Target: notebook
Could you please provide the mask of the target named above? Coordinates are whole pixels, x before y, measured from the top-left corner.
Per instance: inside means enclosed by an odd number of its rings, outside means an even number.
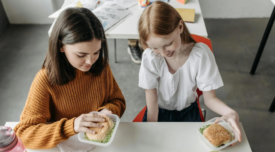
[[[190,9],[176,8],[176,9],[182,18],[184,22],[189,22],[194,23],[195,19],[195,9]]]
[[[116,24],[118,23],[125,18],[131,14],[132,13],[128,10],[127,10],[116,3],[114,2],[107,2],[98,7],[92,11],[98,18],[101,22],[105,31],[106,31]]]

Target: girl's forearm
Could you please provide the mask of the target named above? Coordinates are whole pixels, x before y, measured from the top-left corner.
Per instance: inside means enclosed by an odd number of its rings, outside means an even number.
[[[205,101],[205,105],[210,109],[218,114],[223,115],[225,115],[231,113],[235,113],[235,111],[228,106],[218,98],[216,97],[214,98],[208,99]]]
[[[147,121],[150,122],[157,122],[158,120],[158,114],[159,112],[158,105],[159,104],[155,103],[147,106]]]
[[[158,120],[158,112],[159,114],[158,106],[157,97],[157,93],[156,89],[149,89],[151,90],[146,90],[146,95],[147,111],[147,121],[150,122],[157,122]]]

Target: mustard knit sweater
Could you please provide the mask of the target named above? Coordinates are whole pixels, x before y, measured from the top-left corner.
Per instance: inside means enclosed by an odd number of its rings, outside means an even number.
[[[74,119],[82,114],[88,113],[92,111],[98,111],[106,108],[121,117],[125,110],[126,106],[124,97],[113,76],[109,65],[107,65],[100,76],[93,76],[77,70],[76,77],[74,80],[64,85],[59,86],[50,84],[45,69],[40,70],[37,74],[32,83],[24,109],[20,117],[20,122],[14,129],[17,135],[22,141],[26,148],[33,149],[46,149],[54,147],[62,141],[66,140],[71,136],[75,135],[74,128]]]

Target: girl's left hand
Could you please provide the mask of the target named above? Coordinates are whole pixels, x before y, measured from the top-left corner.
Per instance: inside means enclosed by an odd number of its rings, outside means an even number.
[[[109,110],[105,108],[106,109],[102,109],[101,111],[98,112],[105,114],[113,114],[112,111]]]
[[[232,112],[222,116],[221,118],[227,122],[229,122],[234,129],[238,133],[239,137],[239,142],[241,142],[241,132],[239,126],[239,117],[238,113],[234,111],[235,112]],[[219,119],[218,119],[214,122],[217,123],[219,122]],[[233,143],[232,145],[234,145]]]

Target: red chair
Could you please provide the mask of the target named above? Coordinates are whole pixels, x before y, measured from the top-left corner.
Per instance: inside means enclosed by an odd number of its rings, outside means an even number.
[[[193,35],[192,33],[192,37],[196,42],[200,42],[205,44],[209,46],[208,47],[212,50],[210,51],[213,51],[212,46],[210,39],[196,35]],[[202,110],[200,106],[199,97],[204,93],[198,89],[196,90],[198,95],[197,99],[197,103],[200,110],[200,117],[203,122],[205,121],[206,113],[206,112],[203,108]],[[143,117],[147,107],[146,105],[134,119],[133,122],[142,122]]]

